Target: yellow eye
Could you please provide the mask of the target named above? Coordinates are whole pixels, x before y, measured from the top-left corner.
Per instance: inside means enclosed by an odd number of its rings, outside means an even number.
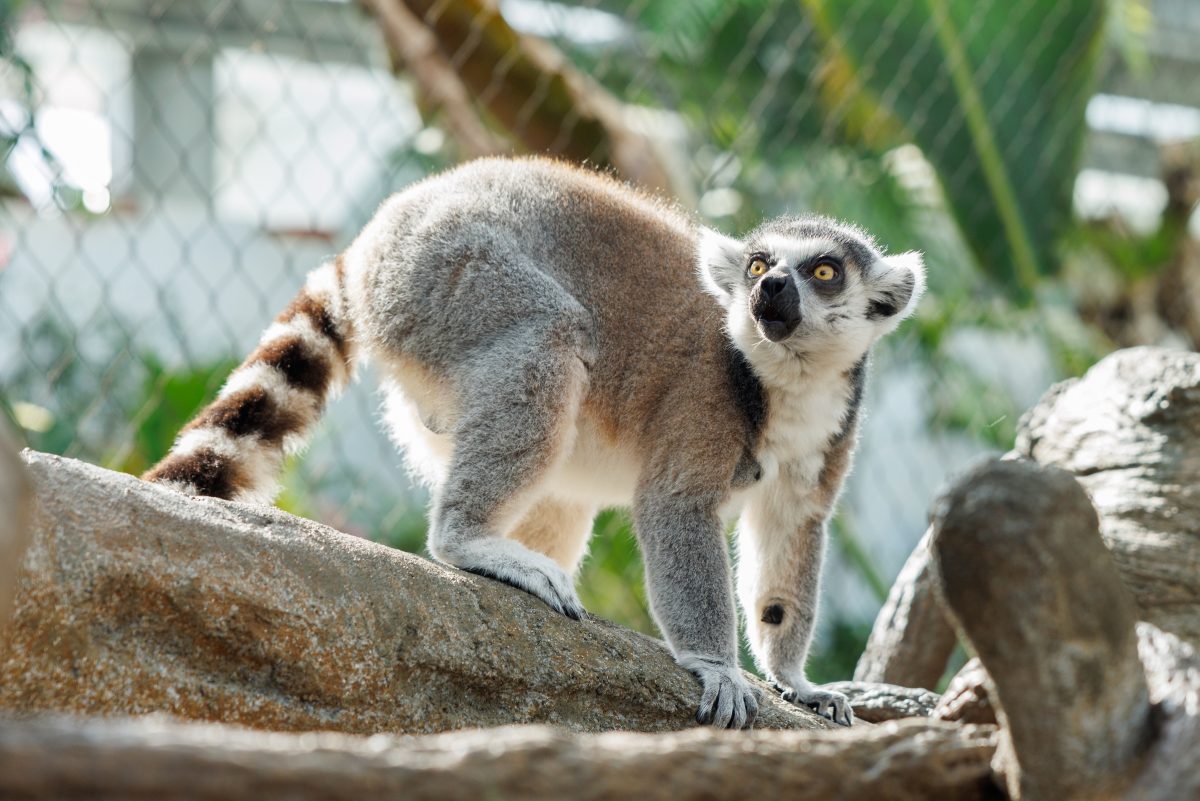
[[[837,273],[834,267],[827,263],[822,263],[815,268],[813,272],[813,277],[820,281],[825,282],[835,280]]]
[[[767,264],[762,258],[756,258],[750,262],[748,270],[750,274],[755,277],[759,277],[765,274],[769,269]]]

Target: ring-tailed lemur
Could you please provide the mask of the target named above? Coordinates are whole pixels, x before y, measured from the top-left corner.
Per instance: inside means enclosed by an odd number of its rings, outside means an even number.
[[[847,471],[855,441],[868,349],[911,312],[924,288],[920,255],[882,256],[866,233],[820,217],[787,217],[767,222],[740,241],[697,226],[682,214],[603,175],[540,159],[475,161],[410,187],[389,199],[341,257],[318,268],[205,410],[183,430],[170,454],[145,477],[192,494],[270,503],[284,454],[298,449],[329,398],[347,383],[357,362],[372,358],[387,384],[387,419],[412,468],[433,490],[429,550],[440,561],[520,587],[573,619],[584,614],[572,583],[599,508],[630,504],[643,554],[653,615],[679,661],[703,683],[698,721],[738,729],[754,722],[758,699],[737,666],[737,617],[721,515],[735,505],[743,509],[737,528],[738,592],[756,660],[787,698],[847,725],[853,717],[845,696],[811,686],[803,671],[816,609],[826,522]]]

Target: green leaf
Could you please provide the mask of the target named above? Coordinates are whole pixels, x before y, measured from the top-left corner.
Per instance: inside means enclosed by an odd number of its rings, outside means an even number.
[[[1105,4],[1091,0],[1030,0],[1018,3],[996,0],[913,0],[898,4],[890,0],[803,0],[835,59],[852,63],[860,95],[868,96],[881,108],[880,120],[895,117],[937,170],[951,211],[984,269],[1020,294],[1029,294],[1040,275],[1055,272],[1054,243],[1070,221],[1072,189],[1085,128],[1084,111],[1093,87],[1097,57],[1104,38]]]

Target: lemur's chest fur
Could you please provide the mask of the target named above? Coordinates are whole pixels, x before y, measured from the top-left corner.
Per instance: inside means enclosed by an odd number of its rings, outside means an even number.
[[[831,442],[841,430],[851,392],[849,381],[824,382],[768,391],[768,416],[762,431],[758,453],[764,483],[783,478],[813,487],[818,480]]]
[[[827,513],[831,493],[821,491],[831,478],[839,485],[841,476],[829,477],[825,471],[834,451],[843,446],[842,440],[850,434],[856,420],[864,368],[861,363],[850,371],[804,372],[798,364],[794,369],[776,368],[761,376],[755,374],[764,408],[756,435],[754,458],[758,466],[758,480],[743,487],[736,487],[726,511],[732,512],[757,493],[774,493],[788,496],[798,515],[806,518]]]

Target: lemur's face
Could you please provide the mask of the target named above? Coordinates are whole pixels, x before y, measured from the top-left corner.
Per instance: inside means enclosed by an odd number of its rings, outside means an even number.
[[[775,354],[842,357],[853,363],[881,336],[889,332],[914,309],[925,285],[921,255],[912,253],[883,257],[868,236],[856,229],[818,216],[772,220],[749,234],[744,241],[733,240],[706,229],[698,250],[699,270],[706,287],[726,307],[728,332],[753,361]]]

